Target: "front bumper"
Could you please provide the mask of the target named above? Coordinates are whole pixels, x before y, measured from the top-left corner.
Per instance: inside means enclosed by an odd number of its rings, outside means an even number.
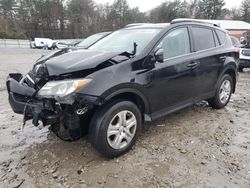
[[[29,119],[33,119],[32,122],[35,126],[39,125],[39,120],[43,121],[43,125],[59,124],[59,123],[63,122],[67,128],[80,126],[80,120],[86,113],[80,114],[78,112],[83,111],[80,109],[84,109],[88,108],[86,112],[91,110],[94,106],[102,104],[100,98],[95,96],[87,96],[80,94],[75,94],[74,97],[75,103],[70,105],[68,104],[63,104],[55,99],[40,99],[36,98],[37,91],[23,82],[25,78],[22,74],[16,73],[14,74],[9,74],[9,76],[6,83],[9,96],[9,102],[11,107],[15,113],[22,114],[24,115],[24,122]],[[75,125],[71,125],[74,119]]]
[[[9,103],[12,109],[15,113],[22,114],[24,115],[24,121],[31,119],[33,119],[32,123],[36,126],[39,124],[39,120],[42,120],[45,125],[55,123],[58,119],[58,115],[55,111],[55,101],[51,100],[38,100],[35,98],[36,92],[36,90],[22,83],[23,78],[25,77],[21,74],[17,73],[13,74],[9,74],[9,76],[6,83],[7,89],[9,96]]]

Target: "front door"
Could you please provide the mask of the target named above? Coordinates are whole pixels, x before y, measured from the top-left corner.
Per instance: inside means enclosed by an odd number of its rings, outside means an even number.
[[[149,88],[149,92],[151,104],[152,116],[160,116],[167,112],[173,109],[177,109],[186,105],[193,103],[195,95],[196,87],[196,74],[195,69],[199,66],[199,62],[195,60],[191,53],[191,49],[189,31],[187,27],[181,27],[170,30],[158,45],[155,50],[159,49],[163,49],[163,63],[156,62],[155,67],[152,71],[153,75],[152,82],[151,86]]]

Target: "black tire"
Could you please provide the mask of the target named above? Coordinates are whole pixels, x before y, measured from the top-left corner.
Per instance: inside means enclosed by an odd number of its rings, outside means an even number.
[[[243,72],[243,70],[244,68],[240,66],[238,69],[239,72]]]
[[[98,152],[102,154],[106,157],[111,158],[117,157],[129,151],[134,144],[141,130],[142,126],[142,122],[141,113],[137,106],[132,102],[123,100],[115,100],[113,101],[108,103],[96,111],[91,121],[89,129],[89,139],[92,145]],[[120,112],[122,112],[123,111],[127,111],[132,112],[135,118],[136,118],[137,124],[135,130],[134,136],[130,142],[124,147],[120,149],[115,149],[111,147],[108,141],[108,135],[107,137],[108,128],[110,124],[112,119]]]
[[[213,108],[218,109],[224,108],[228,103],[230,100],[233,90],[233,81],[231,76],[227,74],[225,74],[221,79],[219,82],[219,83],[216,90],[215,97],[212,98],[208,100],[209,105]],[[231,86],[229,98],[223,103],[220,98],[220,93],[221,87],[224,82],[225,81],[227,80],[229,81]]]

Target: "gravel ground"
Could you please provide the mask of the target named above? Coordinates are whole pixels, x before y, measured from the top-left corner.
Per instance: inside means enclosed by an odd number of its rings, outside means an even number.
[[[60,140],[45,127],[41,129],[33,126],[28,122],[24,130],[21,130],[22,116],[13,113],[8,103],[5,85],[5,78],[9,72],[26,72],[31,68],[33,63],[44,51],[40,50],[20,49],[0,49],[0,177],[0,187],[231,187],[250,188],[250,73],[249,69],[240,75],[236,93],[232,97],[231,101],[225,109],[217,110],[211,109],[204,102],[172,114],[146,125],[143,132],[134,148],[128,153],[116,159],[107,160],[94,151],[86,138],[76,142],[65,142]]]

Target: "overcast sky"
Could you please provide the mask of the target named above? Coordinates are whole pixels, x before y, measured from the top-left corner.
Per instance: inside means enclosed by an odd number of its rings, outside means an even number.
[[[147,11],[161,4],[161,3],[167,1],[165,0],[127,0],[131,8],[132,7],[137,7],[141,10],[139,11]],[[240,4],[242,0],[225,0],[226,4],[225,8],[239,7]],[[94,0],[95,2],[100,3],[111,3],[115,0]]]

